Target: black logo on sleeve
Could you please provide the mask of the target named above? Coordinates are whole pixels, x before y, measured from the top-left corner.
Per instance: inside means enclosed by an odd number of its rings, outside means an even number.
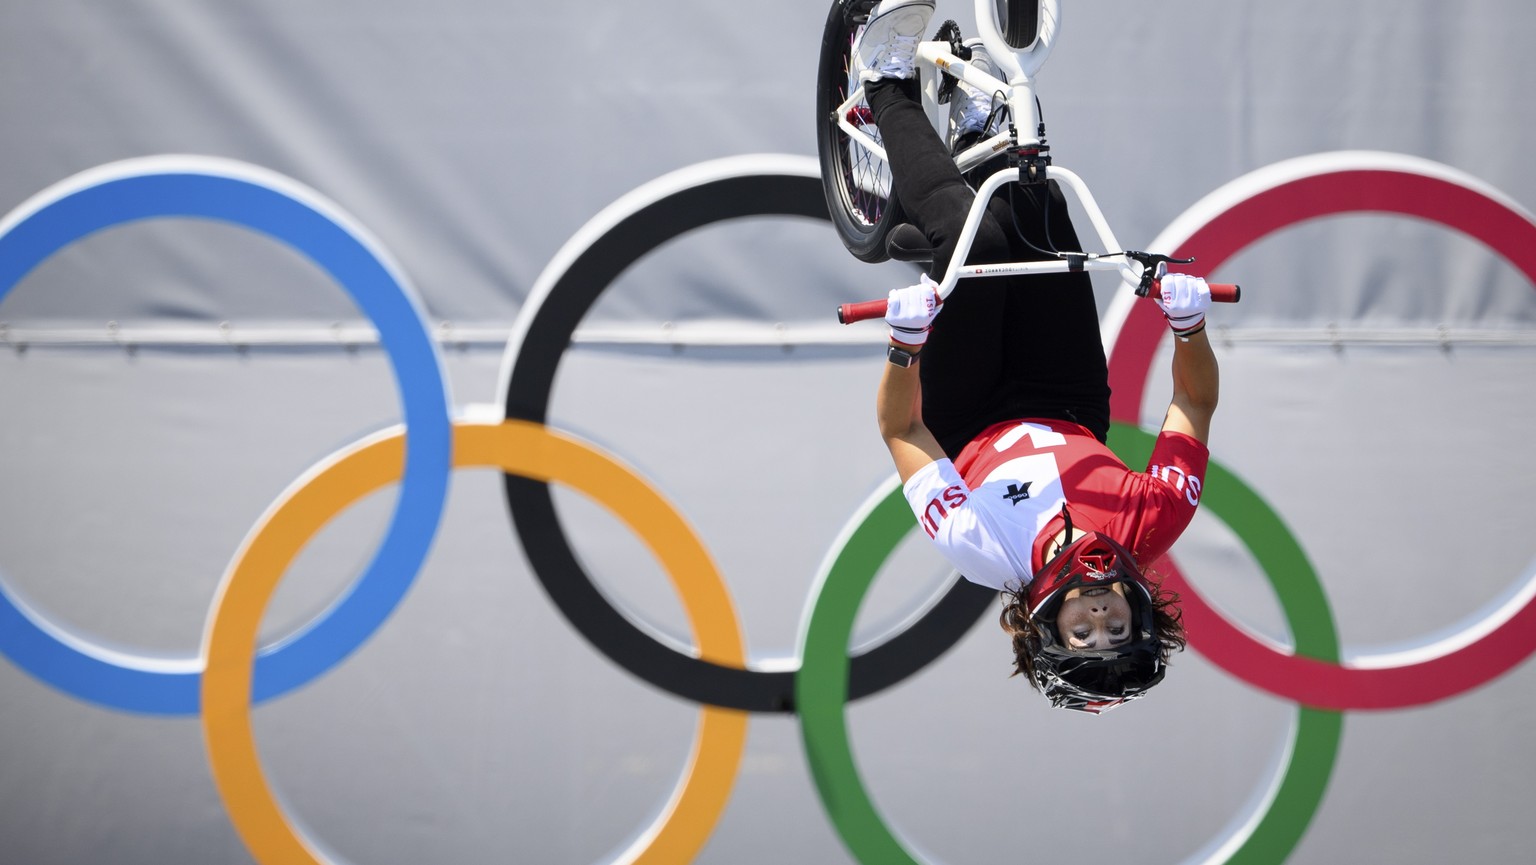
[[[1021,501],[1030,498],[1029,488],[1032,482],[1025,481],[1022,485],[1014,483],[1010,483],[1007,491],[1003,496],[1013,504],[1016,505]]]

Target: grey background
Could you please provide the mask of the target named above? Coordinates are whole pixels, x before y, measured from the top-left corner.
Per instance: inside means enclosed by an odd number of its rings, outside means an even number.
[[[0,4],[0,210],[88,167],[135,156],[191,152],[248,161],[316,188],[367,226],[410,274],[434,327],[468,335],[442,347],[455,407],[498,402],[503,346],[538,274],[582,224],[630,190],[676,169],[751,152],[814,156],[814,68],[826,4],[292,2],[76,2]],[[74,244],[33,271],[0,305],[0,580],[66,629],[141,653],[195,657],[220,574],[263,509],[317,460],[400,417],[386,361],[364,338],[350,351],[332,337],[364,326],[341,290],[290,250],[228,226],[164,220],[112,229]],[[1533,577],[1536,297],[1521,274],[1479,244],[1431,224],[1352,215],[1295,226],[1254,245],[1215,275],[1245,284],[1245,302],[1212,314],[1224,384],[1212,453],[1274,506],[1319,570],[1349,658],[1421,645],[1462,627]],[[649,822],[682,771],[698,709],[627,675],[584,642],[545,598],[510,531],[496,474],[459,472],[431,557],[396,614],[337,671],[253,712],[264,765],[289,814],[340,862],[602,862]],[[900,265],[858,265],[821,223],[756,218],[697,231],[646,257],[610,288],[585,325],[639,341],[583,339],[562,364],[550,423],[601,445],[655,482],[692,523],[723,570],[756,663],[791,657],[814,573],[851,513],[890,473],[871,421],[880,329],[853,337],[826,320],[833,303],[876,295],[911,276]],[[1071,2],[1040,88],[1056,161],[1084,176],[1123,242],[1147,241],[1200,196],[1248,172],[1297,155],[1364,148],[1421,156],[1470,173],[1531,208],[1536,8],[1521,2]],[[1154,698],[1095,720],[1051,711],[1007,674],[1007,644],[987,620],[930,668],[848,711],[856,755],[874,800],[908,840],[943,863],[1125,855],[1138,862],[1186,862],[1232,828],[1271,777],[1295,710],[1186,652]],[[129,715],[75,700],[0,660],[0,863],[248,863],[213,787],[197,720]],[[1524,814],[1536,793],[1536,756],[1528,742],[1534,668],[1527,660],[1489,685],[1427,707],[1350,714],[1326,799],[1291,861],[1523,859],[1536,836]],[[813,789],[793,717],[755,716],[734,794],[700,863],[849,862]],[[590,501],[559,496],[582,559],[631,615],[685,643],[688,625],[665,578],[628,533]],[[371,555],[393,498],[387,490],[329,526],[287,575],[262,629],[275,639],[324,607]],[[1224,525],[1202,513],[1175,552],[1196,585],[1230,616],[1283,646],[1288,632],[1268,583]],[[854,642],[875,636],[948,579],[934,555],[913,541],[884,572],[861,614]],[[281,345],[230,350],[219,327],[278,335]],[[713,348],[666,336],[706,326],[743,344]],[[1156,426],[1168,388],[1155,374],[1142,423]],[[800,342],[765,346],[782,322]]]

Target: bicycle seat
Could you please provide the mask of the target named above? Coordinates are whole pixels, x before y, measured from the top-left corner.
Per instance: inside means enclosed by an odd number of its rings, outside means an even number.
[[[900,223],[892,228],[886,237],[886,249],[890,258],[897,261],[926,263],[933,262],[934,250],[925,235],[911,223]]]

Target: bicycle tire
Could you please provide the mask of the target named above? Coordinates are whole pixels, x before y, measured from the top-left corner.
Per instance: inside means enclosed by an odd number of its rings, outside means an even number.
[[[818,119],[817,132],[821,179],[831,221],[846,249],[862,262],[879,263],[889,259],[885,241],[891,229],[904,219],[901,206],[891,185],[890,169],[886,162],[849,137],[839,126],[834,112],[848,97],[853,66],[852,47],[860,30],[879,0],[834,0],[824,27],[818,71],[816,108]],[[878,141],[878,131],[868,120],[868,107],[860,102],[866,130]]]
[[[1040,0],[1001,0],[997,4],[999,29],[1005,40],[1015,50],[1027,50],[1038,40],[1041,19]]]

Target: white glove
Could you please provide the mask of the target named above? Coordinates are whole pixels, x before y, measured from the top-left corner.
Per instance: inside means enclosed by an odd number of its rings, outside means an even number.
[[[1160,293],[1156,300],[1175,336],[1185,338],[1199,332],[1204,326],[1205,316],[1211,302],[1210,290],[1204,279],[1181,273],[1167,273],[1160,278]]]
[[[924,273],[918,285],[893,290],[889,293],[886,320],[891,329],[890,337],[892,341],[910,348],[917,348],[925,343],[933,321],[943,303],[937,292],[938,286]]]

